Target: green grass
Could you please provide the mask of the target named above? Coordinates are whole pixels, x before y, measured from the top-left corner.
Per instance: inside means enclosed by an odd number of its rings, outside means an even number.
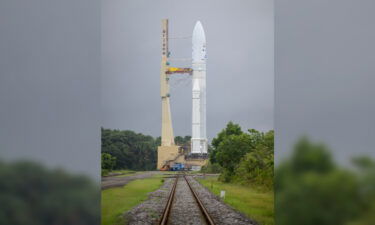
[[[125,224],[122,216],[124,212],[129,210],[143,201],[147,199],[147,194],[158,189],[162,184],[162,177],[152,177],[144,179],[135,180],[120,188],[113,188],[102,191],[101,202],[101,207],[102,221],[101,225],[114,225]]]
[[[210,191],[219,196],[221,190],[225,190],[226,194],[224,202],[230,205],[234,208],[260,223],[262,225],[274,225],[274,195],[273,191],[262,192],[256,189],[236,184],[227,183],[223,183],[217,180],[217,177],[208,177],[205,179],[198,179],[199,182],[210,190]]]

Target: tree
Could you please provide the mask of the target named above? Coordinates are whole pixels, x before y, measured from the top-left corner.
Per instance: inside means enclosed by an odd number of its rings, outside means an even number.
[[[240,126],[238,124],[234,124],[231,120],[227,125],[226,128],[221,131],[217,136],[217,137],[212,140],[212,143],[211,143],[214,148],[217,148],[222,141],[227,137],[231,135],[239,135],[243,133]]]
[[[324,145],[320,144],[312,144],[305,136],[299,140],[295,146],[295,150],[293,155],[291,161],[292,170],[298,173],[304,173],[310,171],[320,173],[324,173],[330,171],[334,168],[334,164],[332,160],[332,157],[328,149]]]
[[[352,162],[356,167],[356,173],[359,178],[359,185],[360,189],[359,190],[360,194],[361,206],[361,214],[358,219],[356,219],[354,224],[373,224],[375,217],[375,162],[372,158],[365,156],[361,156],[353,158]]]
[[[100,219],[100,187],[95,184],[92,180],[85,176],[69,174],[60,169],[48,169],[37,163],[25,161],[18,161],[20,162],[6,163],[0,162],[0,180],[2,180],[0,187],[0,224],[29,225],[74,224],[87,225],[97,224]]]
[[[153,170],[156,168],[157,148],[160,144],[160,137],[156,138],[131,131],[127,130],[123,131],[119,130],[103,129],[102,127],[102,153],[107,153],[116,158],[116,163],[113,169],[121,169],[144,170]]]
[[[210,160],[212,164],[217,163],[216,154],[217,154],[217,150],[221,142],[229,136],[232,135],[239,135],[243,133],[240,126],[238,124],[234,124],[231,120],[227,125],[225,129],[224,129],[219,133],[218,133],[217,137],[213,138],[212,142],[211,143],[212,147],[213,147],[211,152],[210,153]]]
[[[220,166],[221,166],[225,169],[225,173],[223,173],[223,177],[225,181],[229,181],[231,176],[232,176],[236,167],[241,159],[246,153],[250,151],[251,140],[248,134],[244,134],[237,135],[232,135],[228,136],[221,142],[217,148],[216,159]]]
[[[191,141],[191,136],[188,135],[184,137],[184,143],[190,143]]]
[[[212,149],[210,149],[210,163],[214,166],[217,162],[223,169],[219,179],[226,182],[233,181],[245,184],[251,184],[262,185],[272,189],[273,183],[273,170],[274,140],[274,133],[272,130],[265,133],[252,129],[248,129],[246,133],[242,131],[240,126],[230,121],[225,128],[212,140]]]
[[[176,136],[174,139],[176,145],[181,145],[185,143],[185,142],[184,138],[180,136]]]
[[[329,150],[324,145],[311,143],[307,138],[302,138],[295,146],[291,158],[280,164],[276,170],[275,188],[276,192],[276,200],[275,204],[276,208],[276,216],[278,224],[285,225],[310,225],[317,224],[324,225],[339,224],[337,225],[345,224],[357,216],[359,212],[359,185],[357,177],[354,173],[337,167],[332,160]]]
[[[235,171],[235,175],[234,179],[239,183],[246,184],[251,184],[264,187],[268,189],[273,189],[274,167],[274,154],[273,137],[274,131],[270,131],[266,133],[261,135],[258,135],[262,133],[257,132],[256,136],[261,137],[261,138],[255,141],[256,147],[251,151],[246,154],[240,161]]]
[[[109,170],[109,171],[113,169],[116,164],[116,157],[112,157],[109,153],[102,153],[101,155],[101,159],[102,169],[104,169]]]

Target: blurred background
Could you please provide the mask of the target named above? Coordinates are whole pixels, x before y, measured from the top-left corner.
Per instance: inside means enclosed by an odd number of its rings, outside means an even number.
[[[30,1],[20,0],[2,0],[0,4],[0,177],[0,224],[15,225],[33,225],[100,224],[100,127],[99,123],[100,105],[100,0],[34,0]]]
[[[374,149],[375,121],[373,117],[375,111],[374,96],[375,73],[374,54],[375,47],[373,43],[375,30],[373,26],[375,5],[374,1],[326,0],[309,1],[305,0],[275,0],[275,124],[276,220],[277,224],[374,224],[375,186]]]

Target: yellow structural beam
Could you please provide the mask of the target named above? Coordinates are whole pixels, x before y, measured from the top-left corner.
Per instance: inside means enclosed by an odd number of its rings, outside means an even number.
[[[185,73],[192,74],[192,69],[190,68],[185,68],[171,67],[167,67],[166,75],[167,74],[181,73]]]

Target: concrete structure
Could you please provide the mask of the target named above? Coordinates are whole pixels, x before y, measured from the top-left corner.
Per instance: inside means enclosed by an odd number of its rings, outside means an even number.
[[[181,163],[185,164],[185,167],[200,166],[204,166],[207,162],[207,158],[191,157],[186,157],[189,153],[188,151],[184,150],[179,146],[175,145],[174,140],[171,111],[170,108],[169,79],[170,75],[185,73],[192,74],[192,68],[181,68],[171,67],[168,60],[170,54],[168,46],[168,20],[164,19],[162,22],[162,54],[161,61],[160,84],[161,87],[160,92],[162,103],[162,119],[161,146],[158,147],[158,156],[157,169],[161,169],[166,166],[169,166],[174,163]]]
[[[174,136],[173,131],[171,114],[170,107],[169,79],[166,72],[168,68],[168,57],[169,53],[168,42],[168,20],[162,20],[162,53],[161,68],[160,77],[161,87],[160,91],[162,102],[162,125],[161,146],[174,146]]]
[[[195,26],[193,31],[192,40],[192,67],[193,71],[192,86],[192,134],[191,145],[192,153],[206,154],[207,152],[206,122],[206,40],[204,31],[202,25],[200,21],[198,21]]]
[[[168,161],[175,158],[178,154],[179,146],[176,146],[174,142],[174,137],[172,124],[172,120],[170,106],[169,80],[167,72],[168,68],[168,57],[169,53],[168,42],[168,20],[164,19],[162,22],[162,57],[161,61],[160,82],[160,91],[162,103],[162,123],[161,142],[161,146],[158,147],[158,156],[157,169],[161,169]]]

